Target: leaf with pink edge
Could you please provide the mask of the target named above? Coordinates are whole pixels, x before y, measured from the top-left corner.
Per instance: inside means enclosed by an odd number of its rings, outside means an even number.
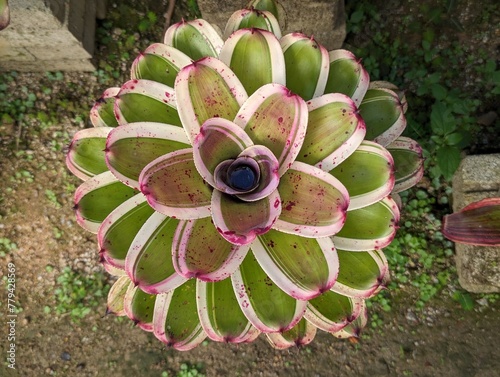
[[[155,43],[150,46],[134,60],[131,69],[131,79],[145,79],[155,81],[171,87],[173,87],[178,73],[183,67],[191,63],[191,59],[179,50],[173,47],[160,43]]]
[[[338,49],[329,52],[330,68],[325,90],[325,93],[341,93],[351,97],[355,104],[359,106],[368,89],[370,82],[370,78],[368,73],[361,64],[361,60],[356,58],[354,54],[348,50]]]
[[[113,176],[111,172],[107,171],[91,178],[82,183],[77,189],[74,196],[74,207],[78,224],[92,233],[96,233],[102,222],[113,210],[128,199],[137,194],[137,191],[125,185]]]
[[[342,329],[338,331],[331,332],[333,336],[341,339],[354,338],[359,338],[361,331],[366,325],[368,321],[368,315],[365,301],[363,298],[360,302],[360,308],[359,315],[351,322]]]
[[[68,168],[74,175],[83,180],[104,172],[108,170],[105,159],[104,151],[107,137],[109,133],[114,128],[104,127],[90,128],[78,131],[73,138],[66,156],[66,164]]]
[[[341,182],[331,175],[316,167],[295,161],[281,179],[278,187],[278,191],[282,202],[282,211],[273,228],[285,232],[307,237],[322,237],[331,236],[338,232],[343,226],[349,202],[349,194]]]
[[[234,159],[246,148],[253,145],[252,141],[246,133],[239,127],[231,121],[223,118],[210,118],[203,123],[199,133],[193,141],[193,149],[194,161],[197,169],[204,180],[214,187],[217,187],[214,173],[218,165],[222,162],[230,159]]]
[[[409,138],[404,137],[400,137],[392,142],[387,148],[394,160],[395,172],[395,183],[393,192],[397,193],[412,187],[420,181],[424,173],[424,162],[422,149],[417,142]]]
[[[339,331],[350,323],[360,315],[360,311],[362,307],[362,300],[358,298],[353,298],[331,291],[327,291],[320,296],[309,301],[307,306],[307,310],[304,316],[307,320],[320,329],[329,332],[334,332]]]
[[[184,283],[187,279],[179,275],[175,270],[172,259],[172,247],[174,236],[179,220],[170,218],[155,211],[147,220],[138,232],[130,246],[125,261],[125,270],[132,281],[144,292],[154,294],[166,292],[174,289]]]
[[[301,319],[305,311],[307,302],[294,299],[283,291],[268,277],[259,264],[252,253],[248,253],[245,259],[240,266],[231,277],[236,298],[243,312],[250,322],[259,330],[266,333],[271,332],[286,331],[294,327]]]
[[[103,265],[105,271],[112,276],[118,278],[126,275],[126,273],[124,269],[122,268],[118,268],[105,263]]]
[[[328,51],[312,37],[308,37],[300,33],[291,33],[282,37],[280,41],[283,50],[286,66],[286,84],[289,89],[300,96],[307,101],[324,93],[328,77],[330,65]]]
[[[281,4],[274,0],[252,0],[248,2],[246,7],[250,9],[253,8],[259,11],[267,11],[271,13],[277,20],[283,17],[284,10]]]
[[[210,339],[220,342],[238,343],[251,342],[261,333],[248,320],[243,313],[236,299],[232,284],[231,279],[226,279],[221,281],[208,283],[197,279],[197,304],[200,321],[202,326]]]
[[[347,212],[347,218],[342,230],[333,237],[336,247],[340,249],[352,251],[378,250],[387,246],[393,239],[395,235],[400,216],[399,210],[395,201],[388,196],[380,201],[365,207]]]
[[[342,94],[331,93],[310,100],[307,104],[309,112],[309,117],[305,139],[301,149],[297,157],[297,160],[316,166],[325,171],[329,171],[346,159],[349,155],[353,153],[363,140],[366,132],[364,121],[359,115],[356,107],[353,101],[348,97]]]
[[[277,19],[274,14],[267,10],[258,10],[254,8],[244,9],[234,12],[228,20],[223,35],[223,39],[227,40],[231,34],[238,30],[247,28],[248,29],[252,28],[266,30],[274,34],[278,39],[281,38],[281,33],[280,26]]]
[[[406,127],[406,119],[404,115],[403,107],[397,94],[391,90],[383,88],[378,89],[369,89],[364,97],[362,102],[359,107],[359,112],[365,121],[366,129],[366,139],[371,140],[384,146],[386,146],[399,137]]]
[[[138,80],[130,80],[123,85],[116,97],[114,108],[116,119],[120,125],[126,125],[135,122],[154,122],[170,124],[178,126],[182,126],[177,110],[174,92],[172,88],[163,84],[149,80],[142,79]]]
[[[271,83],[286,84],[285,67],[285,62],[282,49],[279,41],[273,33],[264,30],[251,28],[253,29],[242,29],[235,32],[227,39],[223,47],[219,56],[220,60],[230,67],[233,72],[237,75],[249,95],[253,94],[257,89],[266,84]]]
[[[500,246],[500,198],[487,198],[470,204],[458,212],[444,216],[442,231],[445,237],[455,242],[483,246]]]
[[[178,350],[184,351],[192,349],[201,343],[207,336],[202,327],[198,315],[196,293],[196,279],[190,279],[182,285],[174,290],[164,293],[158,295],[155,303],[153,322],[153,328],[154,334],[157,338],[168,346]]]
[[[149,294],[144,292],[131,282],[125,295],[124,302],[124,309],[128,317],[138,326],[143,330],[150,332],[153,332],[153,319],[156,296],[155,294]]]
[[[349,193],[350,200],[349,211],[367,206],[380,200],[390,194],[394,186],[394,164],[392,156],[387,150],[376,143],[365,141],[344,161],[329,173],[338,179],[346,188]]]
[[[280,214],[281,210],[281,203],[277,189],[267,197],[256,201],[246,202],[227,194],[222,193],[217,190],[213,190],[211,206],[213,222],[218,232],[229,242],[236,245],[246,245],[250,243],[259,235],[268,231],[275,222]]]
[[[368,298],[373,296],[381,290],[387,284],[389,277],[389,265],[382,250],[370,251],[353,251],[337,250],[340,266],[339,274],[336,282],[331,290],[345,296],[361,298]]]
[[[2,30],[6,28],[10,23],[10,12],[9,7],[8,0],[1,0],[0,3],[0,30]]]
[[[251,246],[254,255],[262,268],[275,284],[292,297],[301,300],[309,300],[320,295],[331,288],[336,280],[339,268],[338,258],[332,239],[327,237],[319,238],[305,238],[300,236],[283,233],[275,230],[271,230],[257,239]]]
[[[126,276],[120,276],[115,282],[110,289],[107,299],[107,307],[106,314],[112,314],[118,316],[122,316],[126,315],[124,307],[124,299],[128,288],[131,283],[130,279]]]
[[[187,278],[195,277],[205,281],[220,281],[230,276],[236,269],[244,258],[249,248],[248,246],[236,246],[226,241],[215,228],[211,218],[207,217],[202,219],[183,221],[179,223],[174,236],[172,250],[172,256],[174,267],[179,274]]]
[[[374,81],[370,82],[369,89],[380,89],[382,88],[391,90],[396,93],[402,105],[403,109],[403,113],[406,113],[408,106],[407,100],[405,94],[405,90],[403,90],[399,89],[399,87],[392,83],[387,81],[383,81],[379,80],[381,81]]]
[[[283,350],[292,347],[298,347],[306,345],[310,343],[314,338],[316,334],[316,327],[309,322],[304,318],[302,318],[299,323],[289,330],[281,333],[267,333],[266,336],[269,342],[273,348]]]
[[[176,80],[175,87],[176,99],[178,103],[183,104],[179,108],[179,115],[183,125],[191,141],[198,135],[201,125],[210,118],[219,117],[232,121],[236,115],[240,107],[248,97],[244,88],[235,74],[223,63],[219,60],[214,58],[206,58],[192,63],[181,70],[178,75]]]
[[[191,59],[196,60],[206,57],[217,57],[223,45],[223,40],[211,24],[201,18],[196,20],[182,21],[172,25],[168,28],[164,36],[164,44],[171,46],[189,56]]]
[[[298,155],[306,134],[308,115],[307,105],[299,96],[292,93],[285,87],[279,84],[268,84],[258,89],[243,105],[234,120],[237,125],[241,126],[256,145],[263,145],[272,151],[280,163],[279,174],[283,175]]]
[[[123,269],[125,266],[125,259],[134,238],[146,221],[155,211],[147,204],[146,199],[142,194],[138,194],[124,202],[110,213],[102,223],[97,235],[101,258],[104,262]]]
[[[206,217],[210,216],[210,211],[211,189],[204,181],[197,171],[193,159],[193,152],[192,148],[179,150],[169,153],[154,160],[143,169],[139,178],[141,190],[146,197],[150,205],[156,210],[168,216],[181,219],[193,219]]]
[[[138,179],[142,170],[151,162],[157,158],[174,151],[189,147],[189,141],[183,129],[177,126],[159,123],[149,122],[137,122],[113,129],[110,133],[107,140],[105,153],[107,165],[116,177],[126,184],[134,188],[139,189],[140,187]]]
[[[118,122],[116,119],[114,112],[114,104],[116,99],[116,95],[120,92],[120,88],[116,87],[111,87],[113,88],[108,88],[96,102],[90,111],[90,119],[94,127],[114,127],[118,126]]]

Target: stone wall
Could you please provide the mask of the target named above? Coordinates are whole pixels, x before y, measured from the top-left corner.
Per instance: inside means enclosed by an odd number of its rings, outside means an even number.
[[[9,0],[11,21],[9,26],[0,33],[0,71],[16,70],[21,71],[90,71],[94,70],[91,60],[94,50],[95,29],[97,9],[103,6],[105,0]]]

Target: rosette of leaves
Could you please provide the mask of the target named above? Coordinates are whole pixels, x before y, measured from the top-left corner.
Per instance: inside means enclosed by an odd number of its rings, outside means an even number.
[[[318,328],[339,337],[356,336],[366,323],[365,299],[376,294],[388,282],[388,265],[382,249],[394,239],[400,211],[392,195],[415,184],[423,174],[421,149],[414,141],[400,136],[405,127],[406,100],[387,82],[370,83],[367,72],[353,54],[345,50],[328,51],[314,39],[298,33],[282,36],[271,2],[264,2],[264,10],[253,7],[235,12],[229,20],[223,38],[205,20],[183,21],[168,28],[163,43],[152,44],[132,63],[131,79],[119,88],[107,89],[91,110],[92,128],[76,132],[67,155],[67,167],[84,181],[75,193],[75,209],[78,223],[88,231],[96,233],[102,262],[108,272],[120,276],[109,293],[108,312],[127,316],[168,345],[180,350],[192,349],[207,337],[220,342],[250,342],[263,332],[274,347],[281,348],[310,343]]]

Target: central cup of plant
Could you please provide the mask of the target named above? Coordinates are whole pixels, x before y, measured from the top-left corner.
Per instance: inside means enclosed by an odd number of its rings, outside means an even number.
[[[274,347],[283,348],[311,342],[318,327],[338,337],[356,336],[366,323],[365,299],[377,293],[387,283],[389,271],[382,249],[394,239],[400,210],[393,196],[418,182],[422,174],[422,150],[413,140],[400,136],[404,129],[406,102],[389,82],[372,82],[359,61],[348,50],[327,51],[315,39],[296,33],[282,36],[270,1],[262,10],[252,8],[235,12],[225,29],[225,41],[205,20],[183,21],[168,28],[163,43],[153,44],[132,63],[131,79],[119,88],[109,88],[90,111],[94,127],[75,134],[67,156],[68,169],[84,181],[75,193],[75,207],[78,224],[97,235],[101,260],[106,270],[118,277],[108,296],[108,312],[127,316],[168,345],[180,350],[192,349],[206,338],[224,342],[250,342],[263,332]]]

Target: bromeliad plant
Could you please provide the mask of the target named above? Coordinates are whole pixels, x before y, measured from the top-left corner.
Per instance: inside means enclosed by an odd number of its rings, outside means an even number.
[[[285,348],[310,342],[319,328],[338,337],[356,336],[366,323],[365,299],[376,294],[386,283],[390,274],[382,249],[393,240],[400,214],[394,194],[415,184],[422,175],[421,149],[413,140],[400,136],[405,127],[405,99],[387,82],[370,83],[368,73],[350,52],[343,50],[328,52],[314,39],[298,33],[281,36],[273,1],[254,2],[251,8],[235,12],[228,22],[223,38],[205,20],[183,21],[168,28],[163,43],[153,44],[132,63],[131,79],[120,88],[108,88],[90,112],[94,128],[76,132],[68,152],[67,165],[74,174],[85,181],[75,193],[75,207],[78,224],[97,235],[102,263],[108,272],[119,276],[108,297],[108,312],[129,317],[139,326],[175,349],[189,350],[207,338],[223,342],[250,342],[263,332],[274,347]]]

